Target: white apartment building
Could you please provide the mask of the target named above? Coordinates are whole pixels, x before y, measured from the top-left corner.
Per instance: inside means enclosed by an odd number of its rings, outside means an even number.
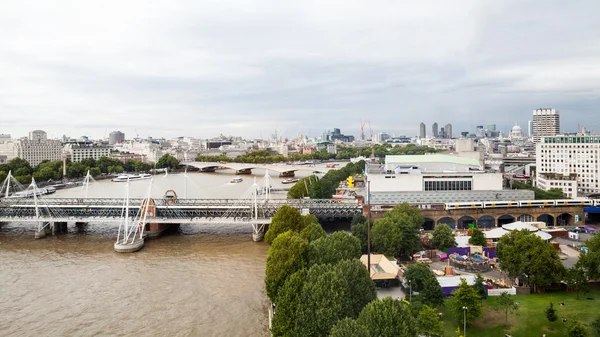
[[[111,152],[110,147],[106,146],[91,144],[67,144],[64,148],[65,154],[69,157],[72,162],[78,162],[85,159],[92,158],[96,160],[102,157],[110,157]]]
[[[149,162],[157,162],[160,158],[165,152],[161,149],[160,145],[155,143],[149,142],[126,141],[125,143],[119,144],[115,144],[114,150],[115,149],[121,152],[136,154],[145,156]]]
[[[559,111],[555,109],[547,108],[542,108],[533,110],[533,119],[532,123],[534,143],[539,143],[543,137],[549,137],[558,135],[560,132],[560,120]]]
[[[600,156],[600,135],[593,135],[580,134],[576,135],[565,135],[550,137],[543,137],[540,142],[536,146],[536,159],[537,173],[536,182],[539,187],[547,190],[551,188],[561,188],[567,197],[574,198],[583,194],[598,193],[600,192],[598,160]],[[576,180],[576,185],[571,182]]]

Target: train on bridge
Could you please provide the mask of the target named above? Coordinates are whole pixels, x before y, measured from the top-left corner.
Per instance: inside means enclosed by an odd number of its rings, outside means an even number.
[[[444,209],[448,210],[463,209],[479,209],[502,208],[510,208],[515,207],[519,208],[538,207],[569,206],[600,206],[600,199],[583,199],[579,200],[575,199],[567,199],[563,200],[534,200],[512,201],[494,201],[472,202],[444,203]]]

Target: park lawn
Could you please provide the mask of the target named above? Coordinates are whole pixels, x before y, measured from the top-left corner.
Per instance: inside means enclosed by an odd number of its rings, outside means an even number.
[[[505,320],[504,311],[494,311],[496,297],[488,297],[484,302],[483,317],[474,322],[472,326],[467,327],[467,336],[471,337],[482,336],[504,336],[504,334],[510,334],[514,336],[541,336],[545,334],[549,336],[566,336],[566,327],[570,321],[576,318],[589,328],[589,324],[600,314],[600,291],[592,291],[586,294],[581,293],[579,301],[575,298],[578,296],[574,293],[558,292],[540,294],[516,295],[515,300],[520,303],[519,310],[508,318],[510,329],[505,331]],[[445,332],[445,336],[457,336],[456,331],[459,325],[454,317],[442,308]],[[546,319],[545,311],[551,301],[557,311],[558,320],[551,323]],[[567,323],[562,322],[563,317],[567,318]],[[588,296],[596,300],[586,300]],[[559,306],[563,301],[565,306]],[[554,331],[548,330],[550,326]],[[462,334],[462,325],[460,329]]]

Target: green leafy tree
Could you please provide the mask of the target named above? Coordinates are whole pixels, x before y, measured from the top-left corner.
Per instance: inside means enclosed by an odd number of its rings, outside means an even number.
[[[582,267],[586,272],[586,276],[590,279],[594,280],[596,279],[600,279],[600,235],[597,235],[591,239],[586,241],[585,245],[588,249],[588,253],[582,252],[579,257],[578,265]]]
[[[332,328],[329,335],[331,337],[370,337],[368,330],[364,326],[360,325],[357,321],[349,318],[345,318],[338,321]]]
[[[296,313],[301,293],[307,278],[307,269],[301,269],[288,277],[279,291],[277,299],[276,307],[272,322],[272,327],[271,332],[273,336],[289,336],[295,327],[297,319]]]
[[[266,243],[271,244],[276,237],[282,233],[289,231],[299,232],[304,229],[305,223],[304,219],[301,214],[296,208],[286,205],[284,205],[277,210],[272,219],[264,238]]]
[[[310,243],[316,240],[322,238],[326,238],[327,234],[320,224],[312,222],[304,228],[301,232],[301,236],[305,239]]]
[[[309,276],[303,288],[297,311],[297,323],[294,331],[294,335],[301,336],[327,336],[333,326],[338,320],[348,316],[349,309],[346,297],[350,295],[347,291],[346,282],[339,274],[333,271],[326,271],[318,274],[314,279]]]
[[[579,292],[589,292],[589,287],[585,269],[579,265],[575,265],[567,270],[565,276],[566,274],[565,280],[568,288],[575,290],[577,295],[577,299],[579,299]]]
[[[589,335],[587,330],[585,326],[575,319],[570,322],[567,328],[567,336],[570,337],[586,337]]]
[[[375,222],[372,229],[373,250],[389,255],[398,256],[410,256],[411,253],[421,247],[419,233],[419,231],[424,222],[420,209],[411,206],[407,203],[401,203],[388,212],[385,213],[383,218]]]
[[[118,165],[113,165],[115,166],[109,166],[108,169],[108,173],[122,173],[124,171],[122,166]]]
[[[95,167],[91,167],[93,168],[90,168],[90,174],[92,177],[96,177],[101,175],[102,172],[101,172],[99,168]]]
[[[546,318],[551,322],[555,322],[558,318],[556,309],[553,307],[553,303],[551,301],[549,305],[549,306],[545,311]]]
[[[444,331],[443,325],[435,309],[425,304],[422,309],[418,312],[417,321],[418,331],[420,335],[425,336],[442,336]]]
[[[449,248],[456,247],[457,245],[453,231],[447,224],[437,224],[432,234],[432,238],[431,242],[435,249],[436,248],[442,250]]]
[[[469,286],[466,282],[464,278],[461,278],[461,283],[458,288],[453,292],[453,296],[446,302],[449,310],[457,319],[457,321],[462,327],[464,323],[464,311],[463,307],[466,307],[466,321],[468,326],[475,320],[482,316],[482,306],[481,299],[476,290]]]
[[[309,250],[309,264],[335,264],[338,262],[343,260],[356,258],[357,259],[361,257],[360,243],[357,238],[346,232],[342,231],[338,231],[328,236],[316,240],[310,243]]]
[[[267,295],[272,301],[277,302],[277,294],[279,289],[290,275],[299,270],[306,267],[307,263],[307,257],[308,243],[297,233],[289,231],[278,236],[273,242],[268,252],[267,258],[265,282]]]
[[[8,175],[6,171],[2,170],[0,170],[0,183],[5,181]]]
[[[469,239],[469,243],[473,245],[486,247],[487,245],[487,241],[485,237],[485,234],[478,228],[474,228],[472,232],[471,236]]]
[[[435,278],[435,277],[429,266],[419,263],[408,264],[406,271],[404,272],[404,276],[411,284],[412,291],[419,292],[424,289],[425,281],[430,278]]]
[[[312,183],[317,181],[318,178],[314,175],[312,175],[301,179],[294,184],[290,189],[287,194],[287,199],[301,199],[309,196],[310,190],[309,188]]]
[[[158,161],[156,164],[157,169],[158,168],[165,168],[174,169],[178,167],[179,166],[179,162],[176,158],[171,155],[167,153],[165,153]]]
[[[349,310],[347,316],[354,318],[358,317],[359,314],[366,305],[377,298],[376,289],[375,284],[371,278],[368,271],[359,259],[353,259],[351,260],[344,260],[336,264],[334,268],[335,272],[343,278],[346,282],[347,293],[349,294],[346,298]]]
[[[486,289],[486,285],[484,284],[484,280],[481,274],[479,273],[478,272],[475,279],[474,288],[477,292],[481,298],[482,300],[487,298],[488,294]]]
[[[593,337],[600,337],[600,314],[599,314],[596,319],[595,319],[590,323],[590,327],[592,332]]]
[[[29,175],[33,173],[33,170],[29,163],[25,160],[21,158],[17,157],[8,161],[7,166],[8,164],[8,170],[12,171],[12,172],[14,176],[25,175]]]
[[[444,297],[442,288],[438,281],[436,277],[432,273],[432,277],[428,277],[424,282],[424,286],[419,296],[422,303],[434,307],[438,307],[443,305],[444,301]]]
[[[418,333],[417,321],[411,312],[409,305],[398,300],[387,297],[381,300],[378,299],[371,302],[362,310],[357,320],[357,322],[368,330],[370,336],[385,337],[410,336],[416,337]]]
[[[363,222],[365,223],[357,223],[352,225],[351,228],[352,235],[358,239],[360,243],[361,247],[361,251],[366,254],[368,250],[368,226],[367,222]]]
[[[540,238],[528,230],[523,230],[519,231],[513,231],[501,237],[496,247],[497,255],[500,261],[500,266],[511,278],[518,277],[525,280],[528,284],[533,286],[536,291],[540,287],[545,287],[555,282],[561,281],[564,274],[565,270],[556,251],[550,245],[546,243]]]
[[[504,311],[505,315],[505,324],[508,325],[508,315],[513,313],[514,312],[518,311],[519,307],[514,299],[514,297],[506,292],[502,292],[501,295],[496,298],[497,305],[499,306],[498,310],[500,310]]]
[[[72,162],[67,165],[67,176],[70,178],[79,178],[85,176],[87,173],[87,167],[85,166],[80,162]],[[114,169],[117,168],[114,166],[110,166]]]

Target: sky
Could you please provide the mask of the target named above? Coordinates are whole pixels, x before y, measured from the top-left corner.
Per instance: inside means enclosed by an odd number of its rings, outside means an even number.
[[[325,1],[216,0],[40,1],[23,0],[4,3],[0,12],[0,132],[20,138],[36,128],[46,130],[51,138],[63,136],[100,138],[117,129],[128,136],[212,138],[221,134],[265,139],[275,132],[288,138],[304,135],[316,136],[337,126],[343,133],[359,136],[361,121],[365,121],[365,134],[385,132],[398,135],[418,135],[420,122],[425,122],[429,135],[432,123],[452,124],[455,135],[462,131],[474,132],[478,124],[494,124],[507,132],[517,121],[525,131],[534,109],[550,107],[561,111],[561,132],[577,132],[579,124],[600,133],[600,26],[597,15],[600,11],[600,1],[511,0],[493,1],[468,0],[440,1],[355,0]]]

